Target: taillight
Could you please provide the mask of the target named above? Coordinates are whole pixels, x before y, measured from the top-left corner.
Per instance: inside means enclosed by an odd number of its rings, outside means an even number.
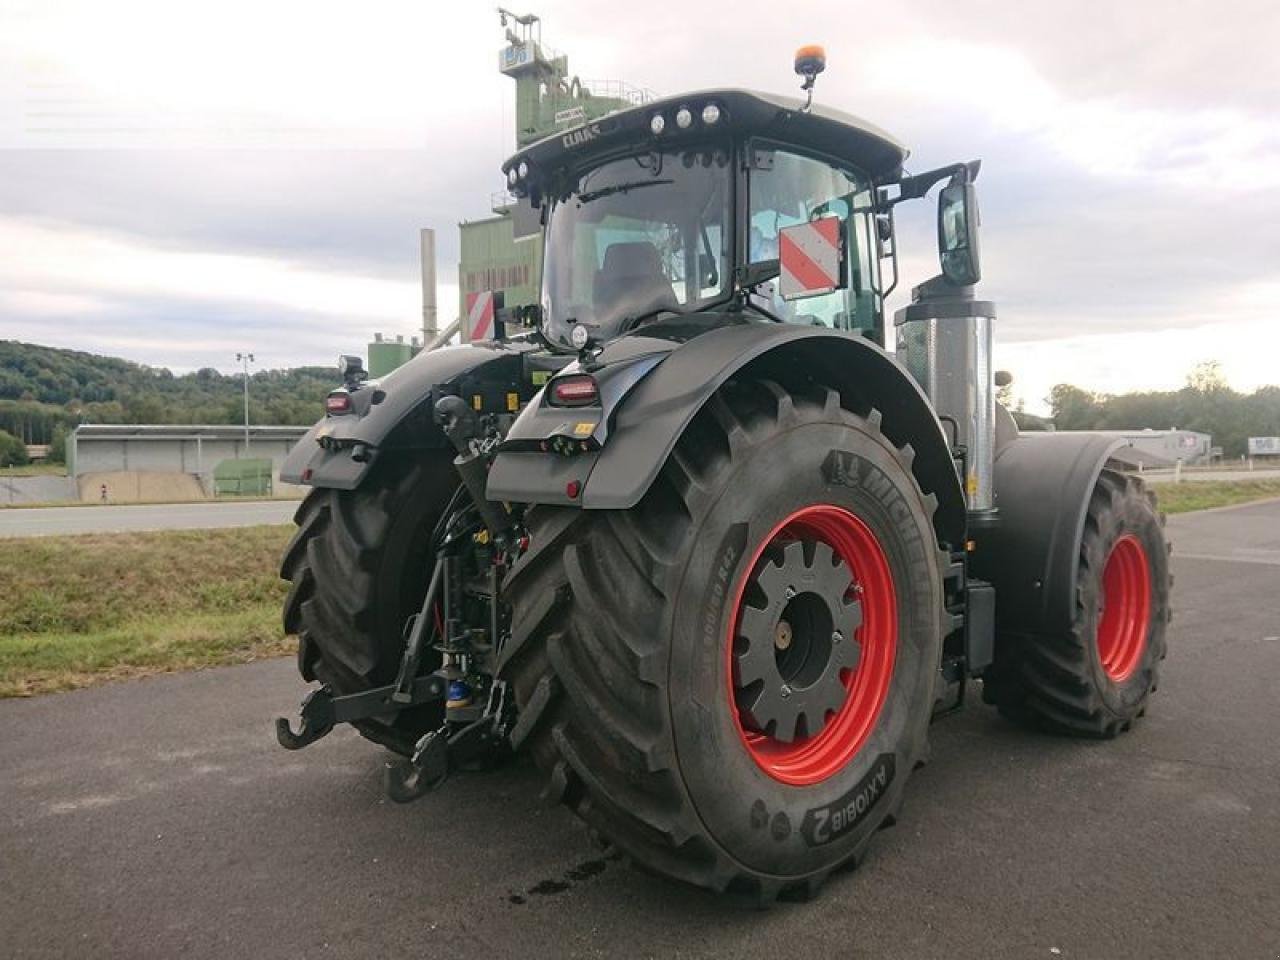
[[[554,406],[576,407],[594,404],[598,401],[598,388],[594,379],[587,375],[569,375],[551,380],[549,403]]]
[[[344,391],[336,391],[327,396],[325,400],[325,407],[326,413],[332,415],[349,413],[352,408],[350,395]]]

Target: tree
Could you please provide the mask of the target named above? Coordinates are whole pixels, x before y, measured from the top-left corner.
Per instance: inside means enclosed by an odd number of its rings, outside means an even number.
[[[1220,362],[1215,359],[1198,363],[1187,376],[1187,387],[1198,393],[1205,394],[1225,392],[1230,390],[1222,371]]]
[[[1058,384],[1052,388],[1049,399],[1053,419],[1057,428],[1064,430],[1088,430],[1097,428],[1100,415],[1099,398],[1092,393],[1067,384]]]
[[[29,463],[29,458],[25,444],[10,433],[0,430],[0,467],[21,466]]]
[[[65,424],[60,424],[55,427],[49,446],[48,461],[55,463],[66,463],[66,456],[67,439],[69,431]]]

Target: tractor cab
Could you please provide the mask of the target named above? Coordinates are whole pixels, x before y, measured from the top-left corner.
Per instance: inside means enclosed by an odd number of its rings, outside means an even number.
[[[731,312],[762,322],[784,322],[844,331],[885,343],[883,302],[898,278],[891,209],[899,200],[920,195],[948,173],[970,180],[968,167],[944,168],[927,183],[902,175],[907,149],[883,131],[856,117],[790,98],[740,90],[715,90],[675,97],[620,112],[535,143],[503,165],[510,189],[520,198],[525,232],[545,230],[545,254],[540,308],[543,333],[554,347],[579,350],[586,342],[605,343],[653,321],[683,315]],[[973,201],[971,189],[950,205],[947,221],[955,250],[971,234],[954,228],[977,219],[962,206]]]

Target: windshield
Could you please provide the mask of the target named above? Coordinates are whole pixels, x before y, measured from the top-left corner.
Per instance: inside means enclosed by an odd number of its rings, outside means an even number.
[[[606,341],[662,311],[688,312],[722,296],[729,282],[731,233],[729,214],[730,168],[728,147],[708,146],[625,157],[585,172],[570,193],[557,201],[550,214],[543,274],[544,332],[550,341],[568,347],[573,326],[585,323],[595,340]]]

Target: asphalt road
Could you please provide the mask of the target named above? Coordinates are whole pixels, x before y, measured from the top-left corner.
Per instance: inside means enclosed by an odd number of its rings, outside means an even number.
[[[471,957],[1002,958],[1261,957],[1280,955],[1280,597],[1280,502],[1172,519],[1177,583],[1171,654],[1149,716],[1131,734],[1109,743],[1071,741],[1020,731],[977,702],[932,727],[933,761],[914,777],[901,824],[879,836],[867,863],[830,883],[817,902],[754,912],[634,871],[601,855],[569,813],[537,802],[538,777],[528,766],[458,778],[414,806],[386,803],[378,787],[382,753],[345,730],[296,755],[274,746],[270,717],[295,706],[303,689],[286,660],[106,686],[0,706],[0,953],[16,957]]]
[[[298,504],[296,500],[259,501],[58,507],[0,509],[0,538],[178,529],[203,529],[285,523],[290,521]]]

